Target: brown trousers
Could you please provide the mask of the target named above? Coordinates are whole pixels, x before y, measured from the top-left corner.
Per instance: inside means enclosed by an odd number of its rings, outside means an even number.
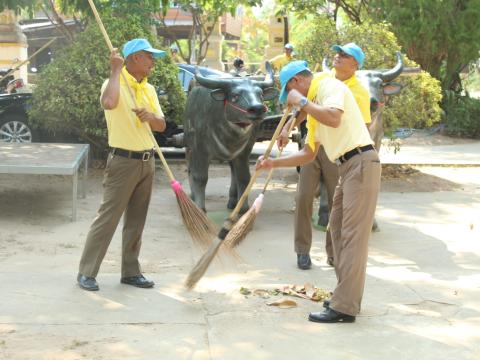
[[[121,277],[127,277],[139,275],[141,271],[138,259],[141,245],[141,237],[144,227],[152,190],[155,167],[153,156],[147,161],[126,158],[115,155],[109,155],[105,171],[103,184],[104,190],[103,199],[99,210],[90,228],[80,263],[79,272],[85,276],[96,277],[109,245],[122,215],[124,213],[124,222],[122,236],[122,250]]]
[[[360,309],[364,288],[368,255],[368,240],[371,232],[380,185],[381,165],[376,151],[368,151],[353,157],[338,167],[339,173],[339,181],[334,194],[333,204],[330,215],[329,230],[331,232],[335,262],[334,262],[337,279],[337,284],[330,302],[330,307],[339,312],[351,315],[358,315]]]
[[[313,203],[316,191],[322,177],[324,181],[327,191],[329,209],[331,209],[333,200],[334,193],[338,180],[338,167],[328,159],[323,146],[320,146],[319,150],[315,159],[311,162],[301,167],[299,179],[297,186],[295,215],[294,220],[294,234],[295,252],[299,254],[309,254],[312,242],[312,227],[311,223],[313,207]],[[330,233],[327,231],[326,242],[326,251],[328,257],[334,257],[332,243]]]

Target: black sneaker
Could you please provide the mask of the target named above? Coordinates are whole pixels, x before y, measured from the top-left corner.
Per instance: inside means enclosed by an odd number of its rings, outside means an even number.
[[[312,264],[309,254],[297,254],[297,265],[299,269],[306,270],[310,269]]]

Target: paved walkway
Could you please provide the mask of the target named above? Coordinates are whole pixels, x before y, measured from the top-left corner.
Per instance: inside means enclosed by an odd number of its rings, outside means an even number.
[[[402,146],[396,154],[393,149],[386,146],[381,147],[381,157],[382,163],[389,164],[431,165],[461,165],[480,166],[480,141],[471,143],[451,145],[423,146]]]
[[[32,178],[32,191],[7,192],[3,177],[0,192],[0,291],[3,300],[0,305],[0,360],[153,360],[158,359],[257,360],[318,359],[375,360],[432,359],[479,360],[480,349],[480,168],[455,169],[455,182],[471,184],[464,189],[453,192],[381,193],[376,217],[382,230],[371,237],[365,294],[361,313],[355,324],[315,324],[307,321],[308,312],[321,310],[321,304],[296,298],[297,308],[281,309],[265,305],[281,296],[265,299],[256,295],[245,296],[240,293],[241,286],[251,289],[279,288],[286,284],[312,284],[330,290],[336,284],[333,269],[325,264],[324,233],[316,231],[312,250],[313,268],[308,271],[297,270],[293,249],[292,206],[296,184],[276,180],[272,189],[267,192],[264,205],[252,232],[238,250],[245,262],[236,263],[227,259],[213,264],[194,292],[187,292],[181,284],[202,253],[194,248],[179,219],[176,202],[165,176],[159,167],[147,223],[143,238],[142,263],[144,273],[157,283],[154,289],[137,289],[119,283],[121,236],[121,227],[115,235],[99,274],[100,292],[91,293],[79,289],[75,282],[78,263],[88,228],[100,201],[102,191],[100,175],[90,177],[87,198],[79,201],[78,222],[69,222],[68,182],[53,176],[47,184],[37,184]],[[212,175],[207,187],[207,208],[211,213],[224,213],[229,179]],[[478,153],[478,145],[465,147],[457,157]],[[52,195],[50,187],[60,194],[63,187],[66,196]],[[178,167],[176,174],[184,174],[184,168]],[[43,206],[31,205],[40,199]],[[451,168],[440,168],[448,175]],[[438,153],[438,149],[431,149],[429,154]]]
[[[469,143],[458,144],[452,145],[418,146],[402,145],[399,150],[395,154],[394,147],[382,146],[380,154],[382,163],[387,164],[433,165],[449,165],[480,166],[480,141],[476,141]],[[268,145],[268,142],[264,142],[255,144],[253,155],[255,158],[264,153]],[[289,144],[284,151],[285,154],[296,151],[298,148],[297,144]],[[272,153],[275,157],[278,151],[274,149]]]

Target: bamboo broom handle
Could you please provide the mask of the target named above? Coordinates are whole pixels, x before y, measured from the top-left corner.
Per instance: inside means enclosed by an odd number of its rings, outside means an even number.
[[[265,183],[264,187],[262,191],[262,194],[265,193],[271,179],[273,175],[274,168],[270,169],[270,170],[266,180]],[[293,116],[293,119],[289,127],[288,131],[288,135],[290,135],[291,132],[295,126],[295,120],[298,115],[297,111]],[[283,151],[284,147],[282,147],[279,151],[277,158],[280,157]]]
[[[175,180],[174,176],[167,163],[154,136],[148,123],[143,123],[146,127],[150,136],[150,137],[154,144],[158,155],[171,182]],[[93,13],[98,25],[111,53],[114,49],[100,17],[93,1],[94,0],[88,0]],[[133,101],[136,108],[139,108],[134,95],[123,72],[121,74],[124,80],[127,85],[128,91]]]
[[[260,172],[260,170],[256,170],[238,202],[236,206],[229,217],[229,219],[235,218],[238,214],[243,204],[246,200],[249,194],[254,183]],[[264,154],[264,158],[268,158],[274,145],[277,138],[283,127],[290,112],[292,107],[288,105],[283,115],[267,148]]]
[[[27,63],[34,57],[39,53],[42,51],[57,39],[58,38],[53,38],[39,49],[27,59],[23,61],[18,65],[9,71],[7,74],[0,78],[0,82],[4,79],[6,78],[21,67],[22,66]]]

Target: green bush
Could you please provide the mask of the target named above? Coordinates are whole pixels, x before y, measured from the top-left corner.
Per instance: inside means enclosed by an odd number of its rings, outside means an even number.
[[[400,127],[413,128],[427,128],[437,123],[441,120],[441,113],[440,102],[442,98],[440,82],[423,71],[421,73],[409,76],[402,76],[394,80],[403,86],[401,93],[398,95],[390,97],[387,105],[384,110],[383,117],[384,125],[386,129],[395,129]]]
[[[365,22],[360,25],[347,23],[337,30],[334,23],[325,17],[317,17],[308,27],[303,27],[295,39],[298,51],[298,58],[305,59],[310,63],[312,68],[321,63],[324,57],[332,59],[335,53],[330,49],[333,44],[342,44],[350,42],[355,42],[362,48],[366,56],[364,69],[390,69],[397,63],[395,53],[400,50],[396,37],[389,29],[388,24]],[[401,83],[404,87],[399,95],[391,96],[388,104],[385,108],[383,119],[386,133],[390,133],[395,129],[401,127],[410,127],[423,128],[428,127],[440,120],[441,111],[439,104],[441,97],[441,89],[438,81],[427,73],[423,72],[417,75],[409,76],[401,76],[393,81]],[[404,66],[418,66],[404,55]]]
[[[106,124],[99,100],[101,84],[109,76],[109,51],[96,23],[92,21],[85,31],[78,35],[74,43],[54,54],[54,61],[45,67],[39,76],[37,86],[34,93],[30,115],[34,127],[46,129],[53,133],[68,134],[72,135],[83,141],[90,143],[95,157],[101,157],[106,154],[107,144],[107,135]],[[185,97],[177,79],[178,69],[168,56],[159,60],[148,81],[156,87],[167,91],[168,99],[159,98],[167,120],[180,123],[185,103]],[[158,47],[158,43],[150,31],[149,24],[145,22],[144,17],[133,14],[125,14],[121,16],[107,11],[102,14],[102,19],[114,45],[120,48],[127,41],[133,38],[142,37],[147,38],[154,47]]]
[[[474,138],[480,138],[480,100],[478,99],[472,98],[467,95],[465,96],[460,95],[452,91],[447,91],[444,98],[443,105],[445,119],[444,119],[446,126],[446,132],[451,135]]]

